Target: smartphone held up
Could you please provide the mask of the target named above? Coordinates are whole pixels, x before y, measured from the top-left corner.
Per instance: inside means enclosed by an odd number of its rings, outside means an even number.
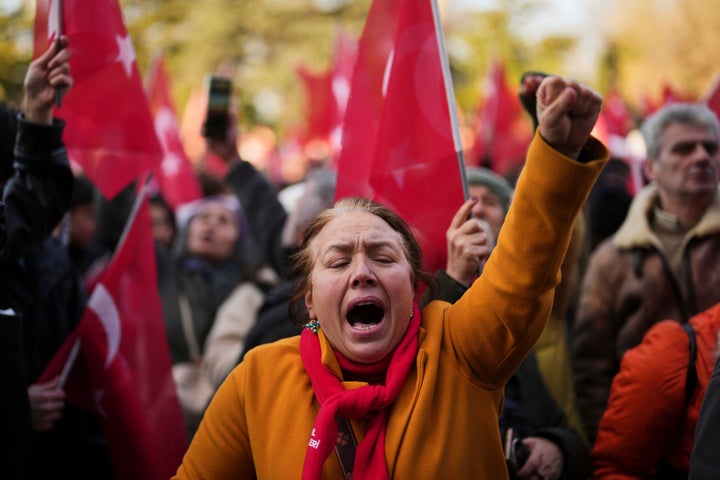
[[[513,428],[508,428],[506,432],[505,445],[505,455],[509,473],[511,478],[515,478],[516,473],[521,469],[527,460],[529,455],[527,448],[523,445],[521,437],[516,435]]]
[[[224,140],[227,135],[228,125],[230,120],[229,113],[233,88],[232,81],[228,78],[215,75],[210,75],[206,77],[207,106],[205,120],[202,127],[202,135],[208,139]]]

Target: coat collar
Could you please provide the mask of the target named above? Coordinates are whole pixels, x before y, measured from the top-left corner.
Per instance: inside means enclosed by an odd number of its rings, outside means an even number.
[[[658,196],[658,190],[656,184],[649,184],[640,191],[633,200],[630,207],[625,220],[613,238],[613,242],[618,249],[645,248],[653,247],[661,248],[661,242],[650,226],[649,217]],[[692,230],[688,234],[688,238],[706,236],[711,234],[720,233],[720,187],[716,192],[715,199]]]

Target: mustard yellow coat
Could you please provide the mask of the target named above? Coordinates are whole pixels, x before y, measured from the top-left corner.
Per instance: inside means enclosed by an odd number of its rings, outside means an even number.
[[[498,426],[504,384],[528,353],[544,328],[552,306],[553,295],[574,222],[595,179],[608,155],[606,149],[594,139],[587,144],[595,160],[582,164],[561,155],[536,135],[498,242],[480,278],[456,304],[434,301],[423,310],[416,367],[411,370],[404,388],[390,410],[386,432],[385,457],[391,479],[505,479],[507,475]],[[231,373],[215,395],[177,473],[177,479],[299,479],[312,426],[319,407],[301,361],[297,336],[253,349]],[[333,453],[324,464],[323,478],[342,479],[338,461]],[[340,376],[339,367],[328,342],[320,333],[324,362]],[[362,422],[352,422],[359,439],[365,431]],[[346,381],[347,388],[361,385]]]

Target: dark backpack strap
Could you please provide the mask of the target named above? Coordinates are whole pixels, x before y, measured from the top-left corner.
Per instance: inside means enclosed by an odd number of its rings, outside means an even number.
[[[338,438],[336,443],[335,452],[342,469],[345,480],[350,480],[352,479],[357,441],[355,436],[349,419],[336,417],[338,428]]]
[[[694,330],[689,324],[681,324],[681,327],[687,332],[689,339],[689,363],[687,369],[687,373],[685,387],[685,396],[683,410],[684,412],[687,408],[698,381],[697,376],[695,363],[697,354],[696,337]],[[686,480],[688,477],[688,471],[683,471],[669,464],[666,458],[661,458],[658,462],[655,475],[652,477],[656,480]],[[678,417],[678,430],[681,426],[682,422],[682,417]]]
[[[697,298],[697,295],[695,291],[695,283],[692,272],[692,264],[690,256],[691,252],[691,246],[693,239],[690,240],[683,254],[683,263],[681,268],[684,283],[686,290],[686,300],[689,316],[691,317],[699,313]]]
[[[688,309],[688,304],[680,285],[671,268],[667,259],[664,255],[660,254],[660,258],[666,277],[673,292],[681,318],[675,320],[679,320],[684,325],[690,320],[691,314]]]
[[[694,329],[688,324],[682,324],[682,327],[688,335],[689,339],[689,360],[685,388],[685,397],[684,406],[687,407],[697,384],[696,359],[697,354],[696,337]]]

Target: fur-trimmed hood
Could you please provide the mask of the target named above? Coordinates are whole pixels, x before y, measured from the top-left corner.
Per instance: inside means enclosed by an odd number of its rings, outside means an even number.
[[[616,247],[620,249],[644,248],[651,247],[662,248],[660,240],[650,227],[649,215],[653,208],[658,194],[658,187],[654,184],[649,184],[637,193],[631,205],[625,220],[614,236],[612,241]],[[699,221],[688,234],[688,238],[701,237],[720,232],[720,187],[716,192],[715,199]]]

